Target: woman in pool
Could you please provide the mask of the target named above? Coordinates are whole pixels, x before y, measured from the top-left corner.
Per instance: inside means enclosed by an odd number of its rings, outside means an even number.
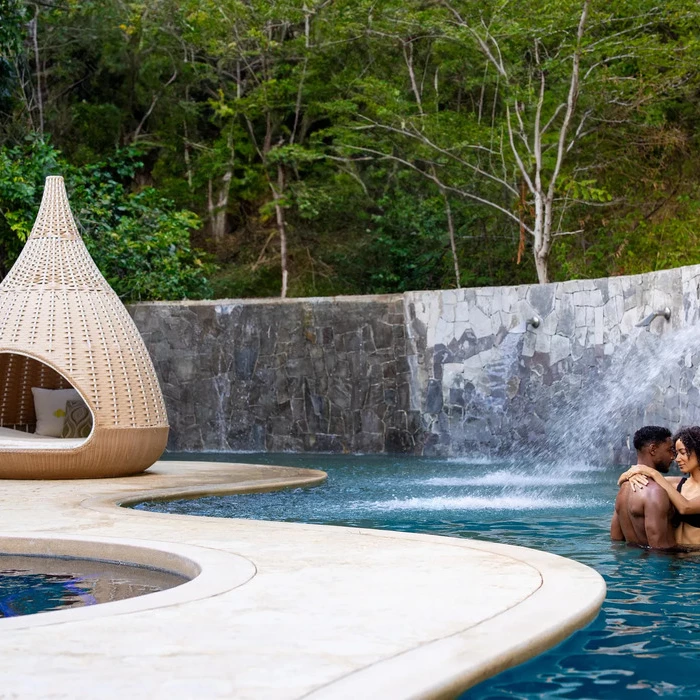
[[[659,472],[647,466],[639,465],[632,467],[624,476],[642,475],[652,479],[667,492],[671,502],[677,510],[680,523],[675,532],[676,544],[683,545],[700,546],[700,425],[680,429],[673,437],[676,454],[676,463],[685,477],[679,480],[673,477],[666,478]]]

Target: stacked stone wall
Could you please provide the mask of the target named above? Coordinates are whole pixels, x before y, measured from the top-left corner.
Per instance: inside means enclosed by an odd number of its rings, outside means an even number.
[[[552,450],[558,441],[570,444],[583,431],[608,460],[630,460],[629,437],[641,423],[683,424],[700,422],[700,355],[695,349],[695,328],[699,317],[700,265],[644,275],[528,286],[418,292],[397,295],[286,300],[255,300],[137,304],[130,309],[151,353],[162,384],[172,428],[170,450],[234,450],[400,453],[439,455],[506,454]],[[659,315],[643,328],[637,324],[667,306],[671,311],[670,321]],[[535,317],[541,319],[538,328],[527,322]]]
[[[169,447],[173,450],[244,450],[350,452],[422,452],[422,437],[420,411],[409,409],[412,378],[402,296],[384,296],[340,299],[313,299],[283,302],[257,301],[227,301],[169,304],[140,304],[130,308],[153,357],[163,389],[172,429]]]

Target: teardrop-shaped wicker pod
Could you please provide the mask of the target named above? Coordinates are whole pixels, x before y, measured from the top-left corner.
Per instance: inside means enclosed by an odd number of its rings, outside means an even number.
[[[89,437],[76,447],[64,447],[59,438],[46,447],[38,440],[19,445],[0,436],[0,478],[86,478],[130,475],[145,470],[161,456],[167,442],[168,424],[163,398],[148,351],[128,312],[95,265],[77,231],[61,177],[48,177],[39,214],[21,255],[0,285],[0,427],[33,432],[36,420],[31,387],[76,388],[92,413],[93,427]]]

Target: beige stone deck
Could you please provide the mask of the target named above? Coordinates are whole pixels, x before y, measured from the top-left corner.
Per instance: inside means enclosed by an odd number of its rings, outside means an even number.
[[[98,606],[0,620],[1,698],[143,697],[148,698],[272,698],[410,698],[447,697],[558,642],[597,615],[606,586],[596,572],[578,563],[533,550],[461,539],[347,528],[155,514],[116,507],[116,503],[161,495],[265,490],[320,482],[319,472],[279,467],[193,462],[161,462],[142,476],[105,480],[0,482],[0,551],[42,551],[126,559],[202,571],[193,581],[168,591]]]

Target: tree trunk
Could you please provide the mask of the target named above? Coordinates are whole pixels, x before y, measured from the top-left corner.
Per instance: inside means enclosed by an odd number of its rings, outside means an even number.
[[[216,202],[214,202],[212,181],[209,180],[208,206],[209,214],[209,224],[211,235],[217,247],[222,243],[226,233],[226,223],[227,209],[230,191],[232,175],[232,170],[230,169],[224,173]]]
[[[536,188],[534,194],[534,208],[535,210],[533,228],[534,241],[533,246],[533,251],[538,279],[539,284],[543,284],[549,282],[548,273],[548,263],[550,248],[550,240],[551,230],[547,230],[546,221],[547,200],[541,193],[541,185],[537,176],[536,183]]]
[[[541,244],[536,252],[536,265],[539,283],[549,283],[548,265],[552,244],[553,200],[548,196],[543,197],[542,218],[542,231]]]
[[[450,243],[457,289],[461,289],[460,272],[456,246],[454,224],[450,205],[447,194],[443,188],[441,188],[447,220]]]
[[[275,205],[276,220],[280,241],[280,248],[282,277],[281,298],[286,298],[288,286],[288,271],[287,248],[286,224],[284,216],[284,209],[282,202],[285,186],[285,175],[283,165],[278,163],[277,168],[277,184],[275,187],[270,181],[270,185]]]
[[[548,251],[545,253],[535,253],[535,262],[538,279],[538,284],[545,284],[549,282],[548,273],[548,262],[549,254]]]
[[[188,137],[186,122],[183,123],[184,133],[184,159],[186,167],[188,187],[191,192],[193,188],[193,175],[191,163],[189,138]]]
[[[44,109],[43,100],[42,71],[38,40],[38,29],[39,9],[38,5],[35,5],[35,14],[33,19],[29,23],[30,32],[34,53],[36,76],[36,98],[39,115],[39,134],[43,139],[44,131]]]

